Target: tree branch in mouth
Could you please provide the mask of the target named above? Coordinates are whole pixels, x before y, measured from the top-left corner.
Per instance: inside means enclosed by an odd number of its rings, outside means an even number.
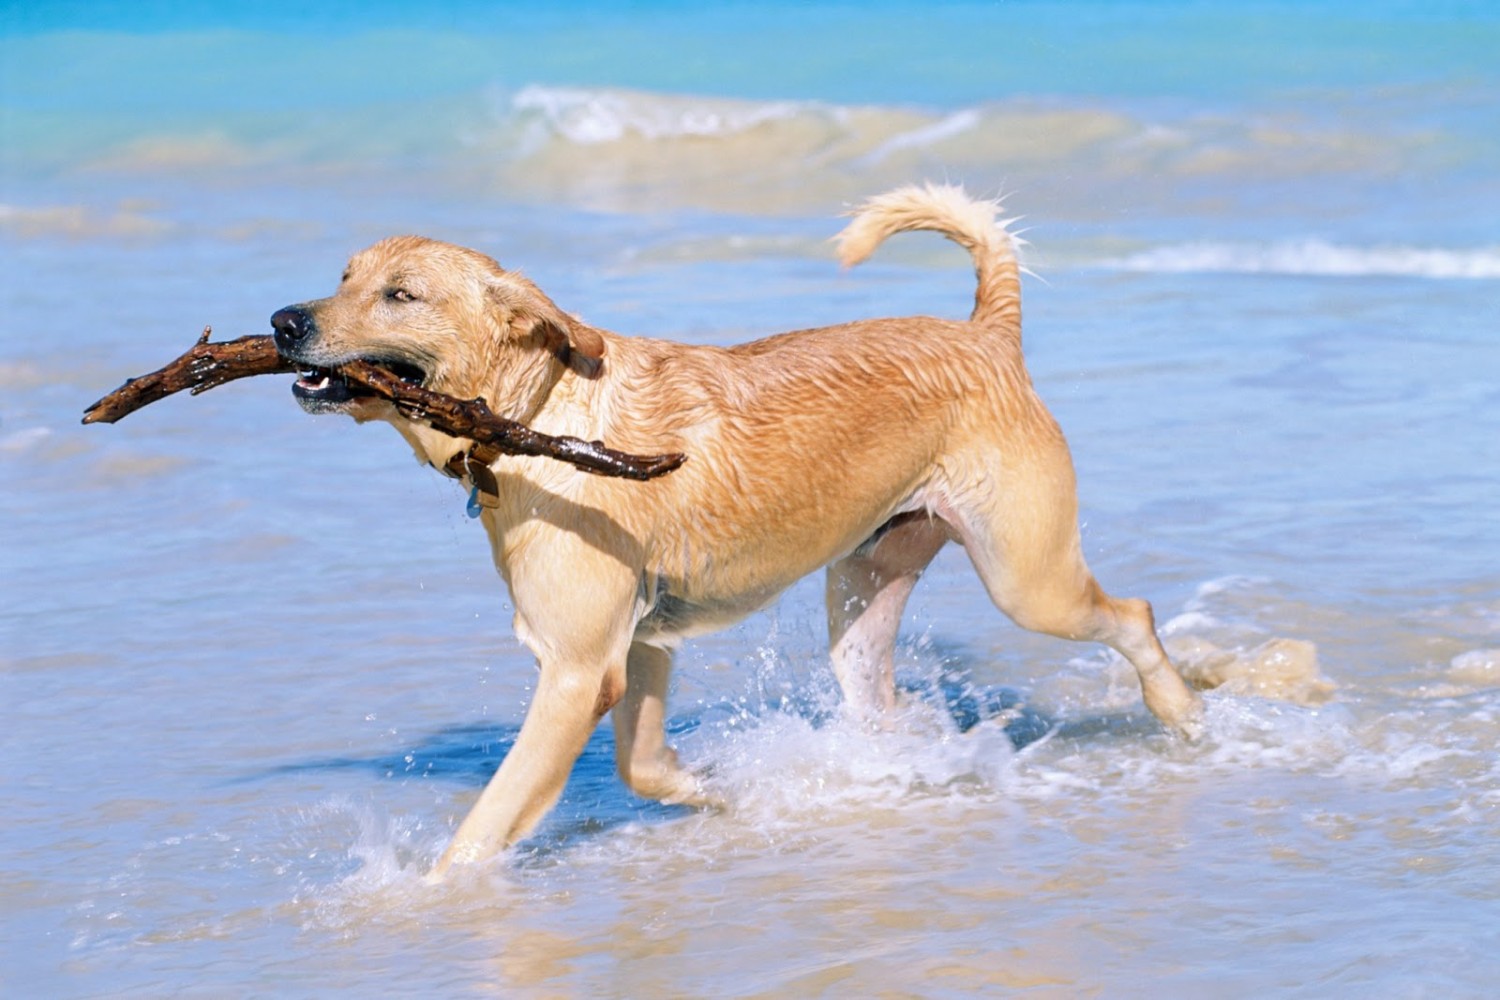
[[[687,459],[681,452],[644,456],[615,451],[601,442],[545,434],[492,413],[482,398],[464,400],[423,388],[388,368],[359,359],[327,370],[363,392],[390,401],[403,416],[423,422],[444,433],[473,440],[502,454],[548,457],[596,474],[644,481],[672,472]],[[258,375],[305,371],[305,367],[280,356],[271,336],[248,336],[228,341],[210,342],[211,329],[206,327],[197,344],[162,368],[128,381],[87,408],[82,423],[113,423],[143,407],[186,389],[194,395],[234,380]]]

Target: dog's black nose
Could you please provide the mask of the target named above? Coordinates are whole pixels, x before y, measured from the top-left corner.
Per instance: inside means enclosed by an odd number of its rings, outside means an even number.
[[[313,318],[307,310],[300,306],[288,306],[277,311],[269,318],[274,331],[274,341],[278,349],[284,353],[294,350],[308,338],[315,330]]]

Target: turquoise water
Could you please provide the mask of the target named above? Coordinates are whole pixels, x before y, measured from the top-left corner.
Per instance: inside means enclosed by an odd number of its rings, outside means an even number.
[[[7,819],[0,841],[0,995],[1045,996],[1487,996],[1500,973],[1500,765],[1494,750],[1500,703],[1500,65],[1500,10],[1489,4],[1119,3],[818,5],[397,5],[5,4],[0,11],[0,740]],[[532,276],[564,307],[612,330],[718,343],[873,314],[965,314],[973,281],[963,255],[933,238],[904,236],[855,272],[840,273],[826,244],[847,204],[924,177],[962,182],[1026,217],[1027,361],[1074,448],[1088,557],[1107,588],[1152,599],[1176,660],[1214,689],[1203,745],[1178,745],[1146,715],[1127,667],[1100,652],[1020,633],[992,610],[960,551],[944,552],[919,588],[907,620],[900,673],[916,707],[877,738],[840,723],[822,641],[821,581],[804,581],[769,612],[685,649],[672,696],[678,745],[733,805],[703,816],[632,800],[613,777],[606,725],[545,828],[491,871],[438,890],[420,880],[519,726],[534,673],[458,487],[419,468],[389,431],[306,417],[274,378],[165,402],[112,427],[78,427],[84,404],[183,349],[206,322],[223,336],[265,331],[272,310],[331,290],[349,252],[392,232],[421,232],[478,247]]]

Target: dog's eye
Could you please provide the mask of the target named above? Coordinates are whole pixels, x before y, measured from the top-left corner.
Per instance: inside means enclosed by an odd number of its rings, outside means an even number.
[[[417,301],[417,297],[404,288],[398,287],[386,290],[386,298],[390,300],[406,303]]]

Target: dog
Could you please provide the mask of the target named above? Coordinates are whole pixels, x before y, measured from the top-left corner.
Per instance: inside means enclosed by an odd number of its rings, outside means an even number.
[[[1034,390],[1022,358],[1019,264],[999,203],[973,200],[956,186],[904,187],[863,203],[836,241],[841,262],[852,267],[899,231],[935,230],[970,251],[978,281],[968,321],[919,317],[875,319],[791,332],[732,347],[696,346],[606,332],[564,312],[533,282],[475,250],[413,236],[391,237],[353,256],[333,296],[280,309],[270,318],[278,351],[305,372],[292,390],[305,410],[392,423],[421,461],[465,480],[515,608],[514,632],[539,660],[540,678],[518,738],[430,873],[439,879],[455,865],[483,862],[528,833],[551,808],[597,722],[612,711],[619,775],[636,794],[670,803],[704,804],[706,793],[666,743],[663,725],[673,652],[685,638],[725,627],[766,606],[792,583],[825,566],[830,660],[849,711],[876,721],[895,704],[893,652],[903,607],[928,562],[950,540],[963,546],[994,604],[1024,629],[1111,646],[1134,665],[1148,709],[1167,727],[1191,740],[1201,728],[1201,705],[1162,649],[1147,601],[1108,597],[1087,569],[1080,542],[1074,472],[1064,436]],[[358,358],[371,361],[431,390],[486,401],[494,413],[551,434],[570,435],[638,453],[683,452],[689,460],[670,475],[640,483],[594,476],[544,457],[477,458],[472,443],[443,434],[344,384],[330,369]]]

